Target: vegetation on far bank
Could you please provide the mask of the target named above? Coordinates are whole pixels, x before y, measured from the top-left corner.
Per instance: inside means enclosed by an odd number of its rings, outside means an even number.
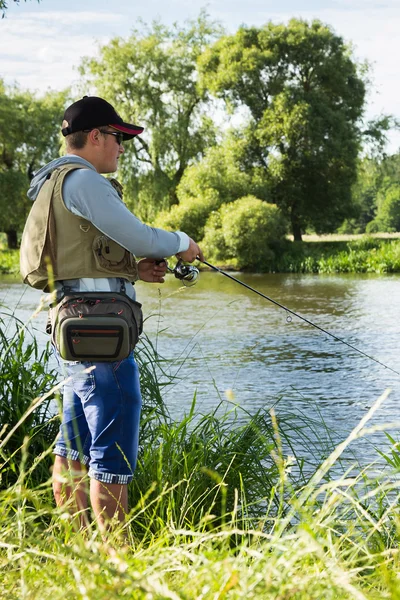
[[[0,249],[0,274],[4,275],[8,274],[15,275],[19,275],[19,250]]]
[[[370,236],[364,236],[359,239],[348,241],[325,241],[299,242],[286,243],[277,248],[274,260],[269,271],[285,273],[318,273],[322,274],[339,273],[373,273],[380,274],[400,272],[400,239],[390,239],[374,238]]]
[[[261,253],[261,257],[253,254],[252,247],[246,252],[242,252],[227,259],[226,255],[220,255],[213,245],[214,251],[205,245],[206,261],[228,270],[245,270],[255,272],[278,273],[318,273],[322,274],[337,273],[374,273],[378,274],[393,273],[400,273],[400,240],[394,233],[391,238],[376,236],[348,236],[343,234],[339,236],[310,236],[311,240],[300,242],[295,242],[288,240],[268,246],[268,252]],[[10,250],[0,249],[0,275],[19,275],[19,250]]]
[[[12,600],[21,598],[107,600],[125,597],[147,600],[251,599],[338,600],[397,600],[400,593],[399,573],[400,515],[400,459],[397,442],[391,437],[392,450],[380,458],[379,476],[375,465],[361,467],[354,461],[350,472],[341,467],[340,458],[357,437],[368,435],[368,420],[386,397],[380,399],[346,440],[337,446],[321,421],[283,413],[277,405],[276,414],[261,410],[251,416],[230,402],[207,415],[197,414],[195,400],[182,419],[174,422],[163,402],[162,389],[173,382],[164,363],[149,340],[143,339],[137,350],[144,402],[138,468],[129,489],[131,510],[123,531],[115,530],[104,542],[94,522],[83,532],[76,531],[68,508],[55,509],[50,484],[52,448],[60,420],[53,407],[59,404],[56,384],[61,378],[49,365],[49,351],[39,349],[29,327],[3,316],[0,320],[0,558],[2,597]],[[291,440],[301,437],[306,454],[292,456]],[[309,452],[314,456],[314,467],[307,463]]]
[[[359,239],[347,241],[340,240],[328,241],[329,236],[324,236],[323,241],[316,241],[313,235],[314,241],[300,242],[285,241],[270,245],[268,259],[263,262],[258,262],[255,266],[250,257],[250,263],[246,263],[243,256],[233,257],[229,260],[220,260],[220,256],[206,256],[207,260],[226,269],[251,271],[271,273],[309,273],[322,274],[345,273],[373,273],[380,274],[400,272],[400,240],[396,239],[389,240],[370,236],[363,236]]]

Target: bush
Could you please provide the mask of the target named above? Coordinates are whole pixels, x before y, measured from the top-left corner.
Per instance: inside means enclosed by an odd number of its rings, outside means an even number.
[[[338,227],[337,232],[339,234],[358,234],[363,233],[362,229],[357,223],[356,219],[345,219],[340,227]]]
[[[366,233],[368,234],[381,232],[386,231],[386,228],[384,224],[379,218],[375,218],[375,219],[369,222],[366,226]]]
[[[19,274],[20,270],[19,261],[19,250],[4,250],[0,249],[0,274]]]
[[[287,229],[286,222],[277,206],[273,204],[269,204],[253,196],[246,196],[231,203],[222,205],[218,212],[211,215],[206,224],[203,244],[206,254],[218,261],[228,261],[238,268],[252,268],[262,271],[270,270],[275,256],[272,247],[273,243],[283,239]]]
[[[384,231],[400,231],[400,184],[393,184],[386,189],[385,194],[380,195],[377,218],[384,226]]]
[[[195,240],[202,240],[204,233],[204,227],[211,211],[218,209],[221,203],[219,194],[216,190],[208,189],[203,192],[199,197],[189,197],[183,198],[180,204],[173,205],[170,210],[161,212],[155,220],[154,226],[173,231],[182,230]]]

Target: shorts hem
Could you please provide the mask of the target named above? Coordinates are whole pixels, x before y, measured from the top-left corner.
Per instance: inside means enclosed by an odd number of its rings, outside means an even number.
[[[86,466],[90,463],[90,457],[87,456],[76,450],[68,448],[61,447],[59,446],[55,446],[53,453],[56,455],[66,458],[70,460],[74,460],[78,461]]]
[[[125,475],[108,473],[103,473],[93,470],[95,469],[90,468],[88,474],[89,477],[97,480],[103,483],[116,484],[129,484],[133,478],[132,474]]]

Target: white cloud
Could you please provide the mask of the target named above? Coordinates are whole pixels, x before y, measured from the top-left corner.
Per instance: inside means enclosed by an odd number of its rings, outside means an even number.
[[[87,12],[80,13],[79,22],[74,24],[69,23],[71,18],[68,12],[48,12],[44,13],[24,13],[9,20],[3,20],[0,24],[1,39],[0,46],[1,72],[0,76],[8,83],[17,82],[21,87],[33,90],[44,91],[50,89],[63,89],[78,79],[77,68],[80,64],[83,56],[92,56],[96,54],[99,45],[107,42],[109,36],[104,34],[110,27],[110,23],[119,23],[122,17],[113,13],[98,13],[94,15]],[[96,24],[103,26],[97,28],[98,35],[97,42],[93,35],[96,31]],[[90,33],[86,30],[89,23],[91,24]],[[67,36],[65,26],[69,22]]]
[[[68,32],[63,27],[64,35],[67,36],[70,29],[80,26],[92,25],[98,23],[110,24],[115,23],[120,23],[124,21],[123,15],[115,12],[99,11],[94,12],[88,11],[79,11],[79,13],[71,14],[71,11],[63,10],[57,11],[30,11],[14,15],[12,19],[8,19],[4,20],[5,26],[9,25],[11,27],[19,21],[24,21],[49,22],[55,24],[68,24]]]

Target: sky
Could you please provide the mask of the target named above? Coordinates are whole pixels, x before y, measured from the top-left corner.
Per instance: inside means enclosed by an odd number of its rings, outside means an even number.
[[[47,90],[59,90],[77,83],[79,79],[78,67],[83,56],[96,56],[99,47],[115,36],[128,37],[132,29],[140,27],[140,20],[149,23],[156,19],[167,25],[198,17],[200,9],[205,9],[211,18],[220,22],[228,33],[234,33],[241,24],[260,26],[269,21],[280,23],[295,17],[309,20],[316,18],[329,25],[352,46],[355,58],[360,61],[367,61],[371,66],[371,84],[366,113],[366,118],[374,118],[382,114],[391,114],[400,119],[400,64],[399,60],[400,0],[300,0],[208,0],[149,0],[138,2],[134,0],[58,0],[29,0],[18,5],[9,0],[9,8],[4,19],[0,19],[0,77],[8,84],[16,83],[23,88],[41,93]],[[394,132],[390,134],[389,153],[400,149],[400,133]]]

